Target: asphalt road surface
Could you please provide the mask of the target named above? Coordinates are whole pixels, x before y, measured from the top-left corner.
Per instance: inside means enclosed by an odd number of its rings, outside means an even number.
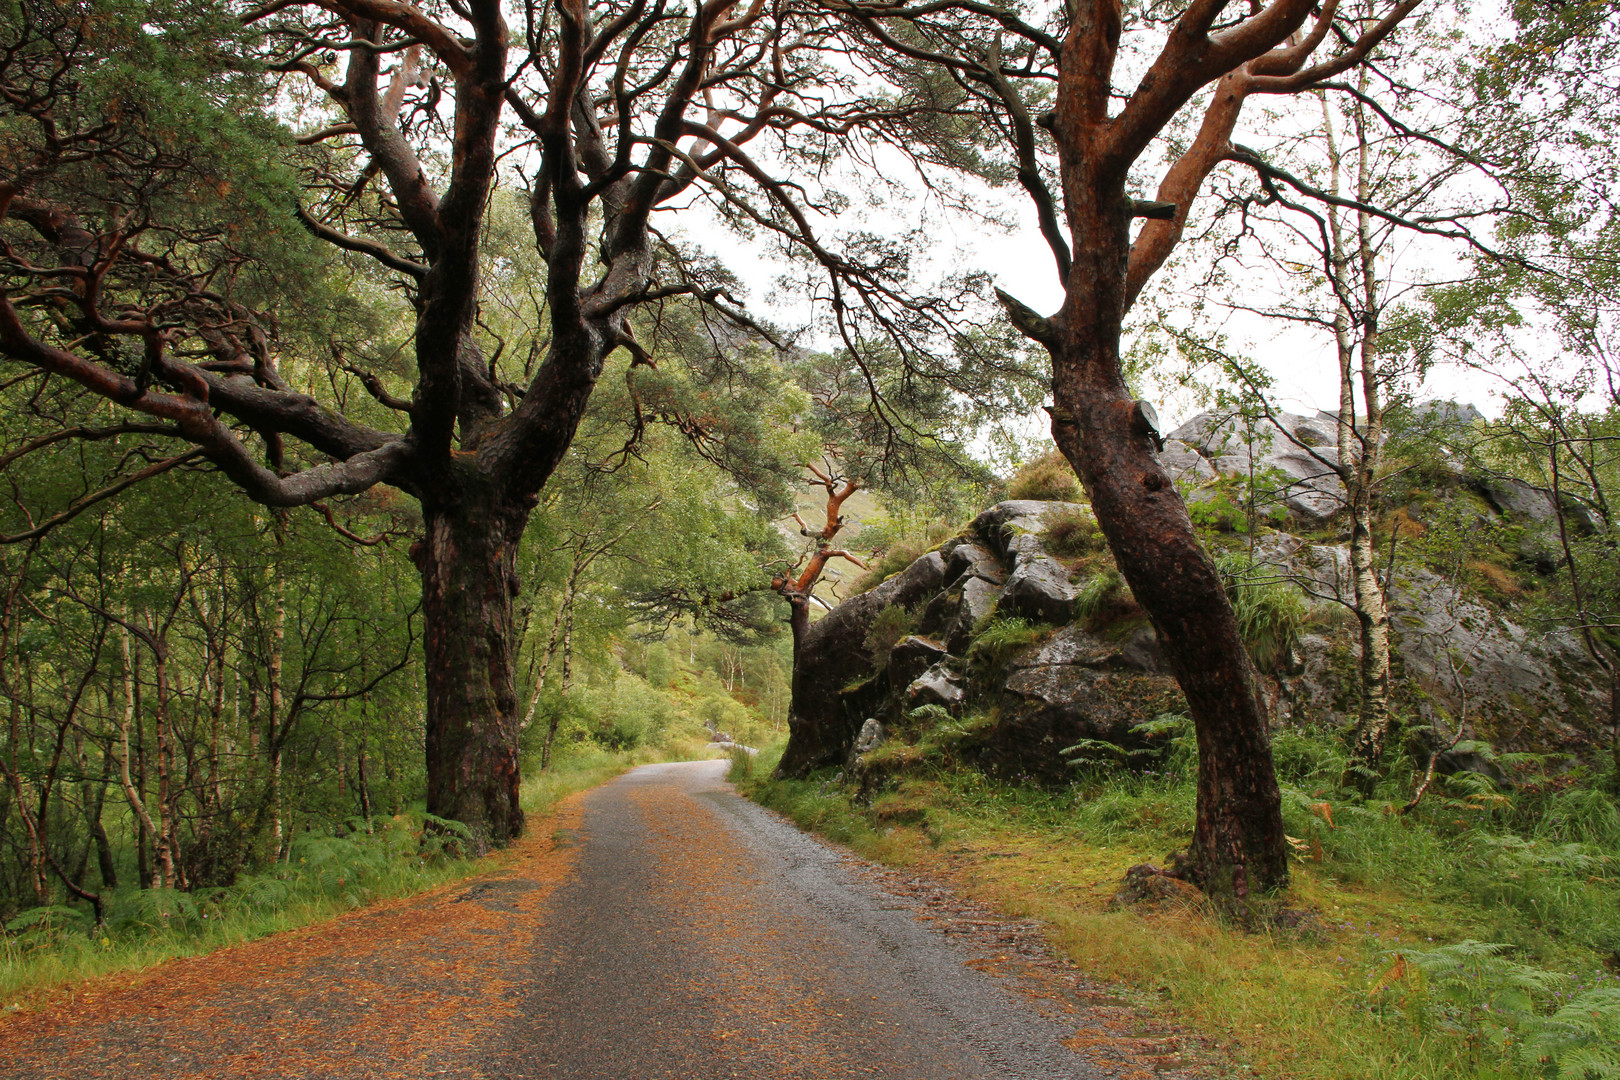
[[[996,957],[895,891],[868,864],[822,844],[735,793],[723,780],[725,761],[646,766],[571,801],[516,848],[508,869],[434,894],[358,912],[327,924],[98,983],[36,1012],[0,1019],[0,1076],[23,1078],[291,1077],[376,1078],[766,1078],[926,1080],[1113,1077],[1095,1053],[1073,1050],[1086,1018],[1053,1007],[994,974]]]

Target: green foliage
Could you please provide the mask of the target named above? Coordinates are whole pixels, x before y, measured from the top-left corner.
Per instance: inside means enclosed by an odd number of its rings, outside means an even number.
[[[51,907],[30,909],[8,921],[0,944],[0,994],[10,994],[22,987],[49,983],[69,971],[115,966],[137,956],[184,954],[258,936],[309,917],[319,917],[464,876],[477,866],[452,857],[454,846],[438,842],[425,819],[403,816],[391,819],[355,820],[341,834],[312,832],[294,839],[287,859],[241,877],[231,886],[191,890],[126,888],[105,897],[105,922],[96,927],[80,908]]]
[[[1088,508],[1077,507],[1049,514],[1044,519],[1041,540],[1047,552],[1061,559],[1080,559],[1108,552],[1107,541],[1094,515]]]
[[[974,676],[983,685],[994,685],[1010,660],[1029,647],[1044,639],[1050,633],[1051,627],[1022,618],[991,616],[983,627],[978,629],[968,651],[968,660]]]
[[[1226,584],[1227,594],[1232,603],[1242,637],[1257,667],[1263,671],[1275,671],[1297,646],[1309,613],[1309,607],[1301,590],[1290,582],[1270,580],[1265,576],[1269,571],[1256,567],[1239,555],[1225,555],[1217,559],[1217,568]]]
[[[1151,772],[1155,777],[1184,778],[1195,775],[1197,760],[1196,736],[1190,718],[1180,713],[1163,713],[1132,727],[1131,734],[1140,745],[1125,746],[1106,740],[1086,738],[1058,751],[1085,782],[1093,783],[1107,779],[1122,771]]]
[[[927,704],[905,711],[900,727],[904,730],[913,733],[926,730],[951,721],[954,717],[950,709],[937,704]]]
[[[982,733],[996,722],[996,712],[993,708],[985,711],[969,711],[958,717],[946,716],[922,730],[917,746],[922,757],[937,764],[951,765],[959,763],[959,751],[975,742]]]
[[[70,929],[82,929],[87,926],[90,918],[87,912],[77,908],[60,905],[48,905],[28,909],[4,923],[4,931],[23,941],[53,938]]]
[[[1152,759],[1158,753],[1154,747],[1142,747],[1128,748],[1106,740],[1085,738],[1072,745],[1060,749],[1059,754],[1066,758],[1069,766],[1092,775],[1105,775],[1121,768],[1129,768]]]
[[[870,564],[870,569],[853,583],[851,590],[853,596],[866,592],[904,570],[919,558],[938,547],[955,532],[948,522],[937,518],[921,518],[902,514],[888,516],[874,524],[864,527],[858,535],[859,542],[877,552]]]
[[[1535,838],[1561,843],[1574,843],[1620,854],[1620,808],[1609,793],[1594,787],[1572,787],[1550,798],[1535,826]]]
[[[949,349],[931,353],[897,349],[889,340],[861,342],[862,356],[857,363],[844,351],[805,354],[789,368],[792,378],[817,404],[802,414],[803,431],[817,440],[819,447],[832,447],[844,474],[863,478],[865,488],[881,494],[891,513],[916,511],[934,518],[957,519],[980,509],[995,478],[966,446],[987,436],[995,438],[1038,404],[1046,392],[1042,357],[1008,325],[1000,321],[953,337]],[[873,402],[874,391],[884,399],[881,410]],[[899,439],[896,421],[907,430]]]
[[[1053,448],[1021,467],[1008,482],[1007,498],[1048,501],[1079,502],[1085,497],[1078,478],[1068,461],[1059,450]]]
[[[463,879],[489,867],[489,862],[456,857],[466,826],[410,811],[390,818],[351,818],[333,831],[305,833],[295,839],[286,858],[240,877],[230,886],[193,890],[123,888],[106,898],[106,922],[98,928],[84,907],[61,905],[26,911],[9,919],[0,938],[0,1002],[12,1000],[14,995],[104,973],[148,966],[171,957],[197,954],[322,920],[361,905]],[[529,814],[543,814],[565,795],[599,784],[635,764],[657,759],[644,751],[635,757],[594,748],[567,755],[559,768],[526,780],[521,798]]]
[[[1116,569],[1109,566],[1088,579],[1076,595],[1074,603],[1074,617],[1095,630],[1120,607],[1132,602],[1122,574]]]
[[[1526,1070],[1528,1076],[1593,1080],[1620,1076],[1620,984],[1613,975],[1596,976],[1594,984],[1510,959],[1511,945],[1467,940],[1426,950],[1406,950],[1386,955],[1389,966],[1374,990],[1375,1007],[1384,1015],[1396,1012],[1400,1021],[1478,1039]]]
[[[740,785],[742,792],[762,805],[782,813],[803,827],[843,843],[872,836],[873,830],[867,818],[852,805],[850,790],[826,777],[817,776],[804,780],[773,779],[772,774],[780,758],[783,747],[779,745],[762,751],[753,764],[753,776]]]
[[[660,689],[666,688],[673,682],[675,671],[675,663],[668,648],[662,643],[656,643],[646,648],[643,676],[650,686]]]
[[[1485,777],[1465,772],[1441,779],[1441,788],[1409,815],[1394,814],[1384,806],[1334,801],[1332,773],[1338,758],[1332,747],[1307,748],[1302,735],[1281,756],[1281,770],[1316,781],[1309,789],[1284,782],[1284,817],[1287,833],[1321,849],[1323,863],[1337,879],[1356,885],[1398,884],[1415,895],[1448,899],[1476,909],[1476,930],[1529,951],[1536,960],[1559,960],[1573,947],[1606,956],[1620,948],[1620,844],[1612,831],[1613,799],[1591,786],[1548,791],[1529,786],[1516,795],[1504,795]],[[1385,789],[1404,799],[1404,786],[1387,780]]]
[[[880,670],[886,667],[893,648],[912,631],[916,623],[916,617],[900,605],[887,605],[876,614],[863,642],[863,646],[871,658],[873,670]]]
[[[1280,782],[1303,789],[1334,788],[1343,776],[1348,759],[1343,740],[1326,739],[1286,727],[1273,736],[1271,749],[1275,771]]]
[[[1248,529],[1248,513],[1235,494],[1239,486],[1237,479],[1223,478],[1210,486],[1195,499],[1187,499],[1188,512],[1195,526],[1204,531],[1220,533],[1246,533]]]
[[[745,739],[754,725],[750,711],[735,699],[723,694],[713,694],[703,699],[698,706],[697,713],[706,725],[712,725],[716,730],[725,731],[737,739]]]
[[[727,776],[728,781],[735,783],[745,782],[753,777],[755,769],[755,759],[758,753],[737,745],[727,751],[727,757],[729,761]]]

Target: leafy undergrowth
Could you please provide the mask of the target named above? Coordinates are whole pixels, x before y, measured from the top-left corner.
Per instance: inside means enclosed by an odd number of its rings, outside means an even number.
[[[99,976],[140,969],[177,957],[195,955],[315,923],[372,903],[418,893],[490,870],[500,864],[501,853],[474,859],[459,857],[455,822],[424,829],[431,820],[419,812],[408,812],[389,818],[351,819],[341,835],[308,834],[293,841],[290,859],[237,879],[231,887],[189,891],[128,889],[110,899],[100,928],[85,908],[60,906],[30,909],[7,923],[0,937],[0,1009],[18,1009],[29,1000]],[[693,755],[693,747],[683,744],[660,751],[644,748],[623,753],[587,748],[559,760],[553,770],[533,776],[523,784],[522,803],[532,822],[569,794],[595,786],[639,764]]]
[[[1296,847],[1293,888],[1264,904],[1262,930],[1223,922],[1193,896],[1122,908],[1112,903],[1127,866],[1161,862],[1191,834],[1194,798],[1187,752],[1169,754],[1154,772],[1094,772],[1063,791],[1007,785],[961,765],[917,763],[872,792],[819,776],[807,781],[767,780],[774,761],[763,757],[739,783],[752,798],[878,861],[944,874],[962,891],[1014,915],[1042,920],[1054,945],[1092,975],[1125,984],[1223,1042],[1261,1076],[1321,1080],[1620,1076],[1620,813],[1607,793],[1561,780],[1496,791],[1473,776],[1457,779],[1409,816],[1397,814],[1409,778],[1394,776],[1373,802],[1352,803],[1334,788],[1343,760],[1327,742],[1286,734],[1275,749],[1285,788],[1285,826]]]

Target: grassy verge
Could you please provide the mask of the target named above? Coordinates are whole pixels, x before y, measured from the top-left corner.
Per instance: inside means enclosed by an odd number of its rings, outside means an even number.
[[[478,859],[459,858],[451,845],[424,834],[422,814],[408,812],[389,819],[374,819],[369,833],[357,818],[343,836],[307,836],[294,843],[291,860],[243,877],[230,887],[184,893],[173,890],[127,890],[111,900],[106,925],[97,929],[83,910],[65,907],[34,909],[0,935],[0,1010],[16,1010],[74,984],[116,972],[135,971],[178,957],[200,954],[330,919],[355,908],[426,891],[497,867],[500,854]],[[551,771],[530,776],[523,784],[522,803],[531,819],[545,815],[565,796],[596,786],[637,765],[694,756],[694,747],[683,744],[659,750],[648,748],[619,752],[590,748],[560,759]]]
[[[1191,832],[1194,789],[1179,773],[1095,775],[1060,792],[1000,784],[969,768],[917,763],[864,791],[819,776],[807,781],[771,781],[769,757],[733,774],[750,796],[872,859],[944,873],[964,892],[1016,916],[1042,920],[1054,945],[1092,975],[1126,985],[1228,1045],[1236,1059],[1262,1076],[1316,1080],[1620,1076],[1620,818],[1609,795],[1574,785],[1487,795],[1439,794],[1415,815],[1400,816],[1384,801],[1353,806],[1311,784],[1337,767],[1317,746],[1281,746],[1278,757],[1287,775],[1286,827],[1298,850],[1292,889],[1269,904],[1263,930],[1231,925],[1188,896],[1122,908],[1111,903],[1127,866],[1159,862]]]

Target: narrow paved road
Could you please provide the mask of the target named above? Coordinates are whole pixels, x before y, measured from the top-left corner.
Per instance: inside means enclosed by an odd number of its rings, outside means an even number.
[[[724,761],[646,766],[571,801],[517,849],[509,869],[438,894],[389,904],[327,924],[91,986],[73,1002],[0,1023],[0,1075],[21,1078],[174,1077],[517,1078],[884,1078],[916,1080],[1116,1076],[1069,1048],[1084,1017],[1056,1015],[987,973],[994,960],[920,918],[915,903],[880,887],[881,876],[737,795],[723,782]]]

